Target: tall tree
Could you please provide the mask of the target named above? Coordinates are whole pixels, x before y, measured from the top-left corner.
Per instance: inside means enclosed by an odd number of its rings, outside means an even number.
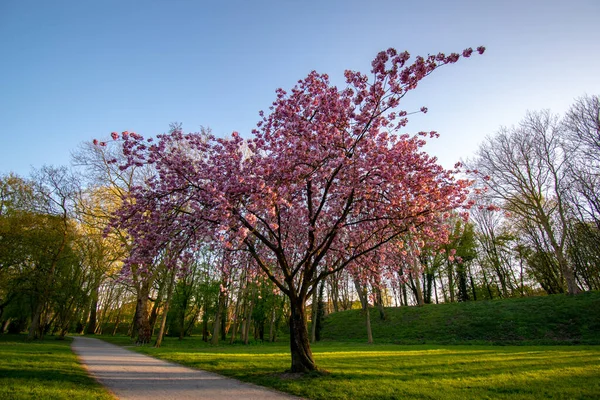
[[[385,246],[404,233],[411,231],[443,240],[448,231],[438,228],[446,213],[460,206],[466,197],[469,181],[455,179],[452,171],[445,170],[422,150],[426,136],[435,137],[438,133],[398,134],[407,124],[407,112],[398,109],[401,99],[438,67],[456,62],[461,56],[456,53],[418,57],[409,65],[410,54],[390,49],[379,53],[372,63],[371,77],[359,72],[345,71],[347,88],[341,90],[331,85],[327,75],[312,72],[288,93],[279,88],[271,113],[260,121],[252,139],[246,142],[235,132],[230,141],[176,131],[160,136],[158,144],[150,144],[138,135],[125,137],[124,150],[129,162],[124,166],[153,164],[158,174],[148,181],[146,188],[138,188],[121,211],[118,223],[128,229],[136,244],[128,265],[146,265],[169,243],[184,252],[192,243],[204,240],[207,235],[215,237],[227,248],[246,247],[261,271],[289,298],[291,311],[290,324],[291,372],[308,372],[316,369],[310,346],[306,323],[306,301],[325,278],[352,265],[364,256]],[[469,57],[474,51],[466,48],[462,56]]]
[[[579,292],[573,269],[566,255],[566,245],[568,226],[567,204],[565,180],[566,162],[559,135],[560,127],[557,117],[547,111],[528,113],[519,125],[511,128],[503,128],[494,136],[489,138],[479,147],[476,158],[472,164],[472,169],[478,170],[480,176],[488,180],[487,184],[490,190],[490,196],[498,201],[498,206],[506,208],[519,217],[538,226],[544,235],[559,266],[570,294]]]
[[[567,113],[562,122],[562,134],[567,155],[569,182],[572,189],[571,198],[582,219],[595,223],[597,228],[600,229],[600,96],[583,96],[577,100]]]
[[[68,252],[68,242],[73,230],[71,219],[73,215],[75,201],[81,189],[79,182],[65,167],[52,167],[46,166],[35,173],[34,178],[35,191],[40,194],[40,211],[57,219],[60,223],[54,227],[60,240],[47,256],[49,260],[48,269],[43,277],[42,290],[38,293],[32,315],[32,320],[29,328],[28,339],[35,339],[42,336],[40,329],[42,312],[49,298],[51,289],[53,285],[55,272],[62,259]]]

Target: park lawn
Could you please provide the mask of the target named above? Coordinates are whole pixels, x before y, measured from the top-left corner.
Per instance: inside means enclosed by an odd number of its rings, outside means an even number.
[[[289,367],[289,347],[285,343],[210,346],[195,338],[187,338],[181,342],[173,338],[166,338],[162,348],[156,349],[150,346],[130,347],[135,351],[196,368],[203,369],[311,399],[500,399],[600,399],[600,347],[592,346],[475,346],[423,345],[403,346],[391,344],[379,344],[371,345],[356,343],[322,342],[312,346],[318,367],[329,373],[311,377],[299,377],[281,373]],[[115,344],[128,345],[129,338],[105,338]]]
[[[53,337],[47,337],[44,341],[25,342],[25,335],[0,335],[0,399],[92,399],[107,400],[115,398],[87,374],[70,347],[71,339],[57,340]]]
[[[422,307],[390,307],[385,309],[386,319],[379,318],[377,309],[371,308],[371,326],[374,339],[377,343],[454,345],[463,344],[539,345],[578,344],[600,345],[600,291],[591,291],[572,296],[562,294],[517,298],[436,304],[427,304]],[[332,313],[324,319],[321,337],[327,341],[366,341],[366,318],[362,311],[356,309]]]

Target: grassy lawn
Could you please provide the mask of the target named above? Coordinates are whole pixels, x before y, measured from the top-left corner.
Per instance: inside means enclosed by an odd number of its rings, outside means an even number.
[[[297,378],[280,374],[289,367],[289,350],[287,344],[224,345],[212,347],[195,338],[187,338],[181,342],[167,337],[161,349],[148,346],[130,348],[140,352],[193,367],[208,370],[312,399],[544,399],[600,399],[600,347],[592,346],[463,346],[425,345],[403,346],[391,344],[370,345],[354,343],[321,342],[312,347],[319,367],[330,372],[322,376]],[[104,338],[116,344],[130,345],[129,338],[124,337]]]
[[[97,399],[109,400],[114,398],[91,378],[87,374],[70,348],[70,340],[59,341],[50,336],[45,340],[28,343],[24,341],[25,335],[0,335],[0,399]]]
[[[376,309],[371,310],[372,331],[375,341],[381,343],[385,342],[399,344],[520,344],[536,345],[557,344],[600,344],[600,292],[583,292],[575,296],[557,295],[459,303],[433,304],[417,307],[386,308],[386,320],[381,320]],[[329,314],[325,319],[321,338],[334,341],[367,341],[365,315],[358,309]]]

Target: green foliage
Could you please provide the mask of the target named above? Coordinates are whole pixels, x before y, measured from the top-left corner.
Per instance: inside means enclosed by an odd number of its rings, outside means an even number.
[[[570,344],[575,343],[600,344],[600,292],[586,292],[575,296],[558,295],[462,303],[453,303],[415,307],[386,308],[386,320],[371,320],[374,341],[406,344],[423,343],[491,343]],[[357,310],[350,310],[331,314],[326,318],[322,335],[324,340],[342,341],[353,340],[366,341],[364,316]]]
[[[190,334],[199,315],[202,314],[203,329],[207,336],[208,323],[215,315],[218,299],[220,282],[217,278],[210,275],[210,267],[205,263],[194,263],[191,267],[190,272],[178,282],[175,288],[167,322],[169,336],[173,336],[182,337]]]
[[[419,399],[537,399],[541,398],[572,399],[596,398],[600,390],[600,348],[585,346],[555,346],[549,347],[533,346],[505,347],[483,346],[401,346],[390,344],[368,344],[322,342],[314,344],[312,348],[317,364],[327,372],[303,375],[281,373],[289,367],[289,349],[287,344],[279,343],[256,344],[252,346],[234,345],[209,346],[196,338],[187,338],[181,341],[168,338],[160,349],[144,346],[133,349],[139,352],[192,367],[207,370],[314,400],[327,399],[348,399],[357,400],[414,398]]]
[[[79,363],[77,358],[70,349],[70,339],[60,341],[49,338],[43,341],[25,342],[25,335],[0,335],[0,398],[5,399],[99,399],[106,400],[114,398],[89,376]]]

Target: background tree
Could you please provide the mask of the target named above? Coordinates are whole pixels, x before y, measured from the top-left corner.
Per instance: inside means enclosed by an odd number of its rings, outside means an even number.
[[[582,220],[592,222],[600,229],[600,96],[583,96],[577,100],[567,113],[562,122],[562,134],[565,151],[567,155],[567,167],[570,191],[570,198],[575,208]]]
[[[497,135],[490,137],[479,148],[476,159],[472,163],[471,168],[479,171],[481,177],[489,180],[488,185],[491,197],[496,200],[499,207],[504,207],[520,218],[524,224],[533,224],[539,231],[556,261],[570,294],[576,294],[579,290],[573,269],[568,260],[566,253],[566,242],[569,225],[567,212],[566,185],[566,160],[559,136],[560,130],[558,118],[547,111],[533,113],[529,113],[519,125],[511,128],[502,128]]]

